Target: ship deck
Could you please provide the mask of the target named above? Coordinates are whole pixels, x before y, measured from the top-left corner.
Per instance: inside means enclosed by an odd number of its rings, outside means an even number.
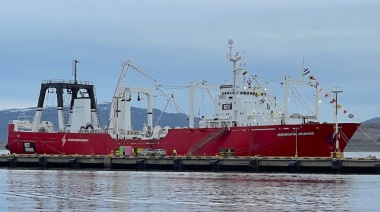
[[[149,171],[202,171],[225,172],[250,172],[254,173],[265,172],[312,173],[353,174],[380,174],[380,160],[374,157],[370,158],[320,157],[241,157],[216,156],[214,157],[186,156],[138,156],[100,155],[30,155],[4,154],[0,156],[0,167],[11,169],[36,168],[37,169],[78,169],[89,170],[93,169],[100,170],[116,170]]]

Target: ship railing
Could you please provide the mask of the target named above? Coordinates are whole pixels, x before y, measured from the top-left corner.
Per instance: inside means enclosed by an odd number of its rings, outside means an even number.
[[[45,84],[52,83],[64,83],[73,84],[76,82],[73,80],[45,80],[41,83]],[[92,85],[92,82],[88,81],[76,81],[77,84]]]
[[[28,128],[32,128],[33,126],[33,122],[26,120],[23,121],[17,120],[14,121],[12,120],[13,121],[9,121],[9,124],[15,123],[15,121],[16,121],[17,124],[19,128],[21,127]]]
[[[127,135],[140,135],[142,132],[143,131],[139,132],[141,131],[127,130],[121,130],[121,133]]]
[[[102,132],[100,131],[102,130],[88,129],[81,129],[77,131],[80,133],[93,133],[94,134]]]
[[[21,132],[31,132],[34,130],[32,128],[28,128],[20,127],[16,130],[14,131]]]
[[[34,123],[32,121],[24,120],[23,121],[17,120],[10,120],[9,119],[8,124],[18,123],[20,126],[20,124],[23,125],[31,125]]]
[[[299,114],[297,113],[293,113],[295,114],[291,114],[290,117],[290,118],[295,119],[317,119],[317,117],[313,115],[312,116]]]
[[[60,129],[56,132],[61,133],[84,133],[91,134],[89,133],[96,134],[107,133],[107,130],[99,129],[84,129],[76,130],[64,129]]]

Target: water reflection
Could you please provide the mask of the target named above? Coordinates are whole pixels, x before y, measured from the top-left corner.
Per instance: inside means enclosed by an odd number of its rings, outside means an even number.
[[[151,172],[95,171],[43,170],[4,170],[0,170],[1,187],[0,200],[3,204],[0,205],[0,211],[20,211],[41,210],[48,211],[81,210],[85,211],[94,210],[107,211],[116,209],[125,211],[129,210],[156,211],[265,211],[279,210],[284,211],[306,210],[317,211],[335,210],[342,211],[354,211],[358,209],[375,209],[379,206],[373,196],[365,194],[369,191],[379,191],[380,179],[376,176],[339,175],[277,174],[223,173],[179,172]]]

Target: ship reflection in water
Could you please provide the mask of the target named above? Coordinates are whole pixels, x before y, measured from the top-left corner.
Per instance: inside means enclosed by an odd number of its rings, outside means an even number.
[[[278,210],[285,211],[305,210],[318,211],[337,211],[377,210],[380,205],[373,191],[380,191],[380,177],[373,175],[339,175],[277,174],[187,172],[148,172],[94,171],[40,170],[11,170],[1,169],[0,174],[0,211],[32,211],[36,210],[53,211],[71,211],[75,210],[86,211],[99,210],[103,211],[116,210],[127,211],[131,210],[152,211],[268,211]]]

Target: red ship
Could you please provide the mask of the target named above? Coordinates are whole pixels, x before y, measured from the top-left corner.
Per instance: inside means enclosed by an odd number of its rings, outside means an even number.
[[[232,47],[233,41],[229,40],[230,51],[227,58],[233,63],[233,78],[231,84],[225,84],[218,87],[210,86],[204,82],[199,84],[190,83],[190,100],[189,127],[181,128],[176,128],[153,126],[153,117],[151,100],[152,96],[151,91],[145,88],[123,87],[123,80],[130,66],[154,82],[156,81],[129,61],[125,62],[113,98],[109,121],[106,127],[102,129],[99,124],[94,87],[90,82],[78,82],[76,78],[72,81],[44,81],[41,85],[40,95],[34,120],[22,119],[11,121],[8,127],[8,146],[10,153],[23,154],[68,154],[91,155],[108,155],[127,148],[132,150],[131,155],[137,154],[143,149],[160,149],[165,151],[169,154],[210,156],[221,155],[248,156],[329,157],[332,152],[342,152],[361,123],[318,123],[318,104],[319,82],[313,77],[303,80],[296,80],[289,77],[285,77],[284,85],[301,84],[313,88],[316,105],[316,110],[311,115],[289,114],[289,106],[285,105],[285,109],[280,108],[278,103],[256,79],[257,75],[250,75],[239,62],[242,56],[238,53],[232,55]],[[217,89],[220,93],[213,99],[214,107],[214,115],[210,118],[201,118],[198,125],[194,125],[194,93],[196,89]],[[131,122],[131,93],[145,94],[147,98],[147,122],[141,131],[133,130]],[[41,120],[45,96],[53,88],[57,95],[58,125],[56,129],[51,122]],[[70,106],[70,112],[68,120],[64,120],[64,107],[63,94],[71,95]],[[335,109],[336,121],[338,108],[337,99],[339,91],[335,91]],[[76,76],[76,61],[74,61],[74,68]]]

